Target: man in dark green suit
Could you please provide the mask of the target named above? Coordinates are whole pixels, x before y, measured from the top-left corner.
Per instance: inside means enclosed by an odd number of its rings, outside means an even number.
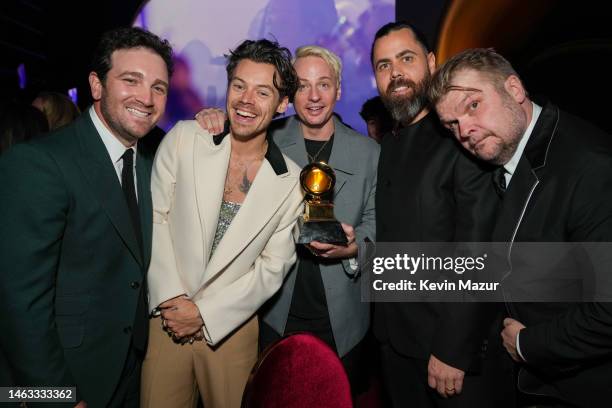
[[[150,190],[150,158],[138,152],[137,141],[153,128],[165,109],[167,90],[172,68],[172,51],[168,43],[141,29],[127,28],[106,32],[98,47],[89,79],[94,105],[72,124],[35,142],[16,146],[0,159],[0,210],[3,214],[0,225],[0,320],[3,324],[0,344],[7,357],[16,386],[76,386],[77,401],[90,407],[117,406],[137,406],[141,363],[147,344],[146,273],[150,257],[152,216]]]

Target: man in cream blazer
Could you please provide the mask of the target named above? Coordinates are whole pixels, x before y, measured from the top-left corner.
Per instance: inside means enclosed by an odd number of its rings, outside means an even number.
[[[163,140],[156,157],[152,177],[154,218],[152,258],[149,272],[150,308],[161,315],[150,320],[150,343],[143,369],[141,405],[145,407],[195,407],[200,393],[206,407],[239,407],[244,386],[257,357],[258,322],[255,314],[259,307],[279,289],[289,269],[295,261],[294,232],[297,218],[302,211],[302,194],[299,182],[300,168],[282,154],[271,138],[267,138],[267,128],[274,115],[287,109],[288,96],[295,93],[297,78],[291,64],[289,51],[268,40],[244,42],[229,55],[227,109],[230,114],[230,134],[213,137],[200,128],[195,121],[180,122]]]

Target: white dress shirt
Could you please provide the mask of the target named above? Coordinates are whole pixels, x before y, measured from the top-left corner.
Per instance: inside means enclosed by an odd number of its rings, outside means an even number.
[[[530,123],[523,134],[515,152],[509,161],[504,165],[505,173],[506,185],[509,186],[512,177],[517,167],[526,145],[529,139],[542,110],[540,106],[532,102],[532,117]]]
[[[116,172],[120,184],[121,184],[123,165],[123,161],[122,157],[127,149],[111,132],[104,124],[98,116],[93,106],[90,107],[89,112],[92,121],[106,148]],[[133,172],[134,176],[134,185],[137,186],[136,172],[137,148],[137,143],[131,148],[134,152],[134,158],[133,162],[134,168]],[[138,198],[137,188],[135,188],[136,198]]]

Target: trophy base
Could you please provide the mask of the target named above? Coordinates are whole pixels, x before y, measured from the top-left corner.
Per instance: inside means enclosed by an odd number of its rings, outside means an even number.
[[[298,244],[307,244],[313,241],[332,244],[346,245],[348,242],[345,234],[340,223],[334,220],[324,221],[304,221],[301,216],[299,220],[300,231],[300,235],[297,241]]]

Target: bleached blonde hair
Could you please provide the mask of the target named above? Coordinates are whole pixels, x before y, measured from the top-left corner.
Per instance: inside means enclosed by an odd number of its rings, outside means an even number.
[[[336,54],[329,50],[325,48],[319,46],[313,45],[308,45],[297,48],[295,52],[295,56],[293,60],[294,64],[297,59],[310,56],[313,56],[321,58],[329,65],[335,77],[337,87],[340,88],[341,81],[342,77],[342,63],[340,59]]]

